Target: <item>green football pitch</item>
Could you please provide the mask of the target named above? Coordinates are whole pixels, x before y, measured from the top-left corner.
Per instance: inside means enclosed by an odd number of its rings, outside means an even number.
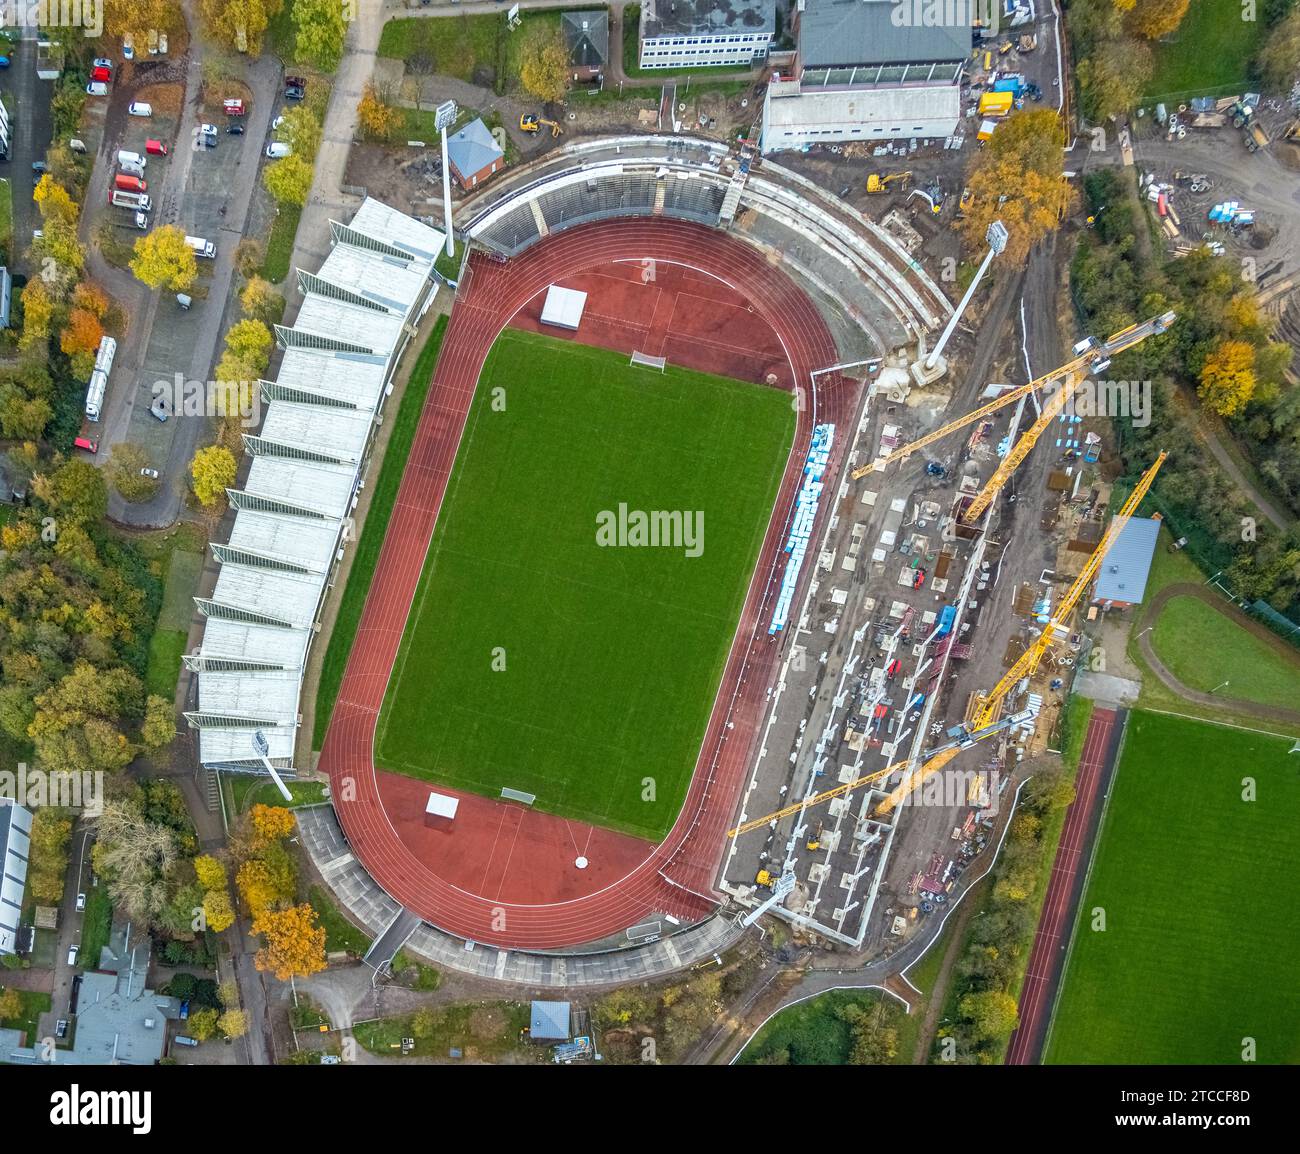
[[[505,787],[536,795],[536,808],[659,841],[671,827],[685,795],[792,442],[795,418],[788,393],[671,367],[664,372],[630,365],[625,355],[509,330],[496,341],[481,376],[381,714],[377,742],[378,762],[391,770],[494,797]],[[623,504],[632,527],[635,512],[686,512],[675,545],[619,545],[633,534],[597,535]]]
[[[1055,1063],[1236,1064],[1253,1042],[1259,1063],[1288,1064],[1300,1062],[1300,989],[1295,980],[1296,943],[1300,940],[1300,907],[1294,900],[1294,877],[1300,858],[1300,754],[1289,754],[1293,741],[1165,715],[1132,713],[1118,774],[1112,790],[1049,1040],[1047,1060]],[[1104,915],[1104,930],[1093,926]]]

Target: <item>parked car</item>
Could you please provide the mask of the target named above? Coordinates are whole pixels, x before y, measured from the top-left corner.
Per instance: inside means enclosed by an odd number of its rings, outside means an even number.
[[[64,1018],[57,1019],[55,1034],[56,1038],[61,1039],[65,1038],[68,1032],[69,1022]]]
[[[243,99],[225,99],[223,102],[223,111],[225,115],[235,117],[241,117],[245,115],[245,107]]]
[[[150,412],[159,422],[166,422],[169,416],[168,408],[166,399],[162,395],[155,397],[150,407]]]
[[[267,147],[264,154],[269,158],[278,159],[287,157],[292,154],[292,148],[289,144],[281,142],[271,142]]]
[[[155,155],[168,156],[168,147],[159,140],[151,139],[146,139],[146,153],[150,155]]]
[[[158,54],[165,55],[168,53],[168,39],[165,32],[159,33]]]
[[[86,904],[86,894],[83,892],[77,894],[76,899],[75,907],[78,912],[84,911]]]
[[[72,944],[69,949],[67,957],[67,965],[75,965],[79,951],[79,944]]]
[[[184,1021],[188,1019],[190,1010],[190,1003],[189,999],[186,999],[181,1002],[179,1010],[179,1016],[180,1020]]]
[[[34,182],[39,182],[41,177],[48,171],[46,161],[40,160],[32,163],[32,173]]]
[[[158,54],[159,48],[159,33],[157,29],[149,29],[147,40],[148,46],[148,54],[153,55]]]
[[[111,69],[104,67],[94,67],[91,72],[90,77],[92,81],[111,82],[112,76]]]
[[[233,123],[228,125],[226,130],[227,134],[241,136],[246,132],[243,124]]]
[[[127,111],[129,115],[140,117],[152,117],[152,108],[151,103],[135,101],[130,104]]]
[[[159,478],[159,472],[157,469],[148,467],[142,467],[140,470],[140,475],[155,480]]]
[[[271,126],[273,130],[278,129],[285,121],[286,117],[283,115],[277,115],[274,119]]]
[[[129,33],[123,35],[123,60],[130,61],[134,59],[133,36]]]
[[[113,66],[113,61],[108,58],[97,58],[93,60],[92,67],[99,68],[101,67],[111,69]]]
[[[0,55],[0,69],[4,69],[10,67],[10,58],[6,55]]]
[[[286,99],[295,100],[301,100],[305,97],[306,81],[304,77],[286,77],[284,93]]]
[[[92,81],[86,85],[86,93],[91,96],[108,96],[108,85],[101,81]]]

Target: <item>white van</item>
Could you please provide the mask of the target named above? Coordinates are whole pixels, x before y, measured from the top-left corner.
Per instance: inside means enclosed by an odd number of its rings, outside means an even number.
[[[145,174],[143,165],[133,161],[119,161],[118,170],[123,173],[143,179]]]
[[[127,109],[129,115],[141,117],[152,117],[152,109],[151,104],[144,102],[132,102]]]
[[[289,144],[281,142],[271,142],[267,147],[264,154],[269,158],[277,159],[287,157],[292,154],[292,148]]]
[[[215,258],[215,243],[197,236],[186,236],[185,241],[196,256],[211,259]]]
[[[93,96],[108,96],[108,84],[101,81],[94,81],[86,85],[86,94]]]
[[[117,160],[119,164],[135,164],[142,168],[147,165],[147,161],[146,157],[136,152],[125,150],[119,150],[117,153]]]

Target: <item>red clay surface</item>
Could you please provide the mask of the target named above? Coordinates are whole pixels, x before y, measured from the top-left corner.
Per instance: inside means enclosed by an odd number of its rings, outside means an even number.
[[[462,808],[450,831],[431,831],[422,818],[429,785],[376,771],[372,754],[376,722],[482,364],[499,331],[552,283],[575,284],[584,274],[622,280],[609,269],[618,262],[656,262],[656,301],[673,300],[668,318],[642,315],[639,280],[623,287],[629,334],[640,321],[647,333],[661,332],[671,360],[736,376],[765,373],[752,354],[777,337],[787,362],[780,376],[809,385],[812,371],[837,361],[833,339],[812,303],[781,271],[744,243],[702,226],[677,221],[633,220],[586,225],[549,238],[506,264],[475,256],[455,305],[319,762],[331,777],[336,809],[354,853],[388,894],[424,919],[452,933],[481,942],[513,948],[555,948],[604,938],[659,913],[696,921],[720,901],[712,889],[752,753],[778,651],[765,630],[784,567],[783,540],[814,418],[839,425],[831,468],[839,468],[859,386],[832,373],[819,378],[812,406],[800,406],[795,442],[682,810],[664,843],[655,846],[490,799],[461,795]],[[703,299],[708,282],[711,273],[725,306],[712,328],[682,296],[685,286]],[[593,331],[621,331],[605,300]],[[592,865],[583,872],[574,867],[575,851],[587,844]],[[744,301],[750,327],[741,334],[737,300]],[[673,279],[676,266],[697,274]]]
[[[1019,1007],[1020,1023],[1009,1042],[1006,1064],[1033,1064],[1039,1057],[1071,930],[1072,897],[1080,870],[1086,866],[1085,856],[1089,841],[1089,829],[1096,805],[1098,787],[1107,758],[1117,714],[1111,709],[1093,708],[1076,777],[1076,795],[1067,812],[1021,992]]]
[[[540,323],[546,293],[544,289],[513,318],[511,326],[632,354],[635,350],[704,372],[791,388],[791,366],[775,330],[758,317],[745,297],[711,276],[688,267],[631,261],[560,279],[554,283],[589,294],[578,333]]]

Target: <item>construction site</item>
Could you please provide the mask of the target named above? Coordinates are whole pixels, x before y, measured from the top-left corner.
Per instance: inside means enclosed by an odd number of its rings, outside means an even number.
[[[1115,355],[1167,330],[1176,318],[1167,312],[1105,338],[1080,340],[1067,362],[1017,388],[989,384],[976,408],[936,427],[922,389],[891,390],[888,367],[870,386],[823,538],[809,551],[816,564],[803,604],[792,607],[780,672],[769,692],[761,745],[729,847],[723,885],[753,921],[768,911],[788,921],[810,944],[890,954],[908,942],[954,895],[966,872],[1000,838],[1016,789],[1037,757],[1056,749],[1062,704],[1089,649],[1083,626],[1111,607],[1094,604],[1093,585],[1104,558],[1143,499],[1164,457],[1157,457],[1132,492],[1114,497],[1091,402]]]

